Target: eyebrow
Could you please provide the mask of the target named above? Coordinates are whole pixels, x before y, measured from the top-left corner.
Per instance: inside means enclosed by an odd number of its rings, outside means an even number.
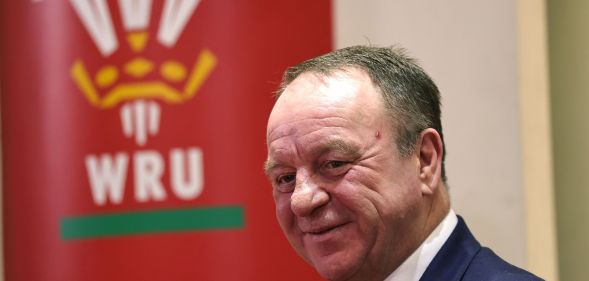
[[[342,153],[342,154],[354,156],[355,159],[359,154],[358,150],[359,150],[358,146],[352,144],[341,139],[332,139],[323,144],[316,147],[312,148],[311,153],[315,155],[322,155],[334,151]]]
[[[350,156],[355,159],[359,157],[360,155],[358,146],[352,144],[343,140],[339,139],[333,139],[311,149],[311,154],[316,155],[322,155],[331,152],[336,151],[346,155]],[[272,171],[282,164],[269,157],[264,164],[264,172],[268,177]]]
[[[269,158],[265,161],[264,166],[264,174],[265,172],[266,176],[269,176],[272,170],[274,170],[278,165],[279,167],[279,163],[272,159]]]

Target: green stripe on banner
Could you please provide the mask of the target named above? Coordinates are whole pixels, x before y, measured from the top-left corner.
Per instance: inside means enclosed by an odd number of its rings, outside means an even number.
[[[121,213],[70,217],[62,218],[60,222],[60,230],[62,239],[69,240],[118,236],[137,234],[199,230],[234,229],[244,227],[244,215],[243,208],[239,206],[225,206],[219,207],[167,210]]]

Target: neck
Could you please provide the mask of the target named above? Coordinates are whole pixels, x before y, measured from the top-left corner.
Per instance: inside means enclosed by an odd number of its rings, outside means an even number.
[[[434,194],[433,194],[431,199],[428,203],[428,211],[425,224],[424,223],[423,236],[420,242],[423,242],[428,236],[440,223],[444,219],[448,213],[450,209],[450,202],[448,192],[445,183],[441,183]]]
[[[384,275],[376,280],[382,280],[403,263],[428,237],[444,219],[450,210],[450,202],[448,193],[445,184],[441,183],[433,194],[427,197],[424,201],[420,211],[421,213],[417,222],[420,224],[421,229],[416,232],[416,239],[409,243],[411,246],[407,248],[405,254],[395,262],[395,266]]]

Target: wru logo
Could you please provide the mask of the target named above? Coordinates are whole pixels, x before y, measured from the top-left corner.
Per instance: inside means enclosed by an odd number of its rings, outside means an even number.
[[[122,132],[125,137],[134,139],[137,146],[142,147],[146,145],[149,137],[155,136],[159,133],[161,112],[160,103],[177,104],[183,103],[193,98],[216,65],[216,57],[209,49],[201,50],[189,67],[180,61],[170,59],[150,58],[145,50],[150,37],[149,30],[152,0],[119,0],[118,5],[122,19],[122,28],[132,55],[120,65],[107,64],[99,67],[93,74],[81,58],[76,59],[71,66],[71,75],[74,82],[90,104],[99,109],[111,109],[119,105]],[[109,201],[114,204],[120,204],[123,199],[128,167],[133,166],[135,200],[139,202],[160,201],[167,199],[167,195],[162,182],[162,175],[168,165],[170,170],[170,189],[177,198],[184,200],[190,200],[199,196],[203,188],[203,178],[202,151],[196,147],[190,147],[185,149],[173,148],[169,151],[169,157],[163,157],[158,151],[152,150],[135,151],[131,156],[126,151],[114,154],[86,155],[85,163],[94,203],[100,206],[105,205]],[[120,49],[112,18],[106,0],[70,0],[71,5],[103,58],[110,57]],[[158,43],[168,49],[174,47],[180,36],[198,6],[199,0],[168,0],[163,3],[156,39]]]

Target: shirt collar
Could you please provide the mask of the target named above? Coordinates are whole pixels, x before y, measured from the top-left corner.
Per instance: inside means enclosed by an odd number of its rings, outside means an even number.
[[[458,220],[455,212],[451,209],[446,216],[428,237],[396,270],[387,277],[384,281],[418,281],[425,271],[430,263],[449,237],[457,224]]]

